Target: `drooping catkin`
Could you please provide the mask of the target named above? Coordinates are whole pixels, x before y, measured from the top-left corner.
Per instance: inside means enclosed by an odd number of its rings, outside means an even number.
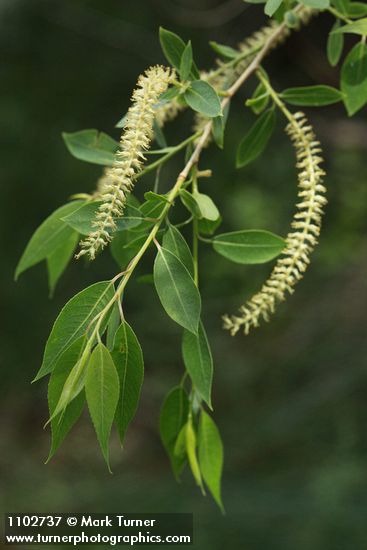
[[[286,239],[286,246],[275,266],[269,278],[263,286],[261,290],[243,305],[238,316],[223,316],[224,328],[229,330],[233,336],[242,328],[247,335],[252,327],[257,327],[261,319],[268,321],[270,315],[274,312],[277,302],[285,300],[286,293],[293,293],[295,285],[302,277],[310,262],[309,256],[317,243],[317,239],[320,233],[321,219],[323,212],[323,207],[327,202],[325,196],[326,189],[322,183],[325,173],[320,166],[322,161],[320,144],[316,139],[312,127],[302,112],[294,114],[286,130],[292,141],[296,151],[298,174],[298,196],[300,200],[297,205],[297,209],[292,222],[292,229]]]
[[[99,182],[99,191],[98,198],[101,202],[93,224],[94,230],[81,243],[81,249],[77,257],[87,254],[90,259],[94,259],[98,251],[106,246],[111,239],[111,235],[116,227],[115,219],[122,216],[125,207],[127,195],[131,192],[134,184],[134,179],[141,169],[144,159],[144,151],[149,148],[153,131],[153,124],[155,113],[155,107],[161,94],[167,89],[173,78],[173,73],[171,69],[160,66],[150,67],[138,80],[137,86],[132,95],[132,104],[128,111],[124,130],[121,137],[119,149],[117,153],[112,167],[107,169]]]

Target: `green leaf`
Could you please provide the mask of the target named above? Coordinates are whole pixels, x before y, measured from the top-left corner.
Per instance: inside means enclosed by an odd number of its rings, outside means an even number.
[[[187,395],[182,387],[177,386],[169,392],[163,404],[160,415],[159,426],[161,439],[171,462],[171,466],[176,478],[179,476],[185,463],[185,456],[182,456],[182,453],[175,453],[175,447],[178,436],[186,422],[189,408],[189,403]]]
[[[86,398],[89,410],[103,454],[103,455],[110,471],[109,458],[109,449],[108,445],[111,430],[119,397],[119,379],[114,362],[110,353],[103,343],[98,343],[91,356],[87,369],[85,385]]]
[[[159,125],[155,118],[153,125],[154,136],[157,143],[159,147],[163,148],[167,148],[167,143],[163,130]]]
[[[180,69],[181,58],[184,50],[185,50],[185,44],[183,40],[176,34],[161,27],[160,26],[159,33],[160,43],[164,54],[169,63],[178,70]]]
[[[52,297],[57,283],[61,276],[64,272],[72,257],[79,239],[79,234],[74,230],[68,238],[46,258],[48,271],[48,276],[50,297]]]
[[[333,32],[338,33],[349,33],[356,34],[364,36],[367,36],[367,18],[363,18],[353,22],[340,27],[336,30]]]
[[[195,191],[192,195],[198,206],[200,213],[200,218],[206,219],[210,221],[216,221],[220,216],[219,212],[216,206],[213,201],[208,195]]]
[[[226,45],[221,44],[214,41],[210,41],[209,43],[212,49],[219,55],[227,59],[234,59],[238,57],[239,56],[239,52],[231,47]]]
[[[72,344],[60,357],[50,378],[48,389],[48,401],[50,417],[52,417],[56,407],[58,404],[66,381],[72,369],[79,359],[84,343],[84,337],[81,337]],[[51,420],[51,426],[52,438],[50,451],[46,463],[50,460],[72,427],[76,422],[80,416],[84,405],[85,399],[84,393],[80,393],[66,408],[63,414],[59,414]]]
[[[316,85],[314,86],[291,88],[285,90],[279,95],[283,100],[292,105],[301,106],[324,106],[333,104],[343,100],[343,94],[338,90],[332,87],[324,85]]]
[[[200,295],[192,277],[183,263],[171,252],[159,246],[154,265],[154,281],[157,292],[163,307],[168,315],[176,322],[191,332],[197,334],[201,308],[201,302]]]
[[[148,228],[152,226],[161,215],[166,205],[166,201],[159,198],[155,197],[148,200],[141,205],[140,210],[141,213],[144,218],[150,218],[152,221],[144,220],[139,227],[139,230]]]
[[[211,401],[211,392],[213,373],[213,363],[211,351],[205,330],[200,320],[198,334],[196,335],[184,330],[182,344],[182,351],[185,367],[190,376],[196,391],[205,402],[212,408]]]
[[[121,323],[121,318],[120,309],[117,301],[115,301],[113,306],[109,320],[107,325],[106,340],[106,344],[108,349],[112,352],[114,345],[114,341],[117,330]]]
[[[181,429],[178,435],[174,446],[173,453],[175,459],[180,461],[180,464],[182,464],[182,469],[185,465],[187,456],[186,449],[186,434],[187,422]]]
[[[146,234],[141,235],[138,233],[132,231],[126,230],[117,233],[114,237],[109,247],[112,255],[116,262],[119,267],[123,269],[127,266],[130,261],[137,253],[146,239]]]
[[[223,116],[220,116],[213,118],[212,133],[215,142],[221,150],[224,146],[224,134],[225,128],[228,118],[230,106],[230,103],[227,103],[223,110]]]
[[[52,255],[56,249],[60,247],[74,235],[74,231],[61,220],[62,217],[67,215],[78,209],[83,202],[81,201],[73,201],[59,208],[54,212],[40,225],[31,238],[24,251],[17,266],[15,274],[15,280],[17,280],[20,274],[36,264]]]
[[[330,5],[330,0],[301,0],[301,2],[302,4],[312,8],[319,9],[325,9],[329,7]]]
[[[70,214],[62,218],[65,223],[80,233],[86,235],[93,231],[93,223],[95,220],[98,209],[102,202],[100,201],[94,201],[86,203]],[[116,223],[116,232],[136,227],[142,223],[142,216],[140,210],[134,206],[127,204],[122,217],[115,219]]]
[[[101,312],[114,295],[114,288],[110,281],[105,281],[93,284],[80,292],[76,295],[64,306],[56,320],[46,344],[42,365],[34,380],[38,380],[52,371],[55,365],[61,356],[68,347],[88,330],[89,332],[95,327],[95,322],[91,322],[97,314]],[[107,313],[101,325],[101,334],[105,330],[109,316]]]
[[[201,410],[198,434],[198,447],[199,463],[202,476],[212,495],[222,512],[224,511],[221,495],[221,481],[223,465],[223,446],[219,432],[214,422],[206,412]]]
[[[267,0],[264,10],[265,14],[269,16],[270,17],[274,15],[274,14],[281,5],[283,1],[284,0]]]
[[[199,233],[205,235],[213,235],[217,228],[221,225],[222,221],[221,215],[217,220],[213,221],[205,220],[207,219],[202,219],[198,220],[198,225]]]
[[[274,109],[270,109],[261,114],[260,116],[240,143],[237,150],[236,167],[241,168],[247,165],[254,160],[264,151],[274,129],[276,117]]]
[[[127,112],[115,125],[116,128],[124,128],[126,124],[127,120]]]
[[[352,18],[358,18],[363,17],[367,15],[367,4],[360,2],[350,2],[347,9],[347,15]]]
[[[170,204],[170,202],[167,195],[164,195],[156,193],[152,191],[147,191],[149,192],[144,193],[144,197],[147,201],[152,200],[154,200]]]
[[[330,65],[334,67],[339,63],[343,51],[344,43],[344,35],[332,32],[336,30],[340,27],[340,22],[338,19],[334,24],[331,31],[328,36],[327,47],[327,55]]]
[[[197,444],[196,434],[190,417],[185,427],[185,435],[186,451],[191,470],[194,478],[197,484],[200,488],[203,494],[206,494],[203,485],[202,478],[196,452]]]
[[[349,4],[350,6],[350,0],[332,0],[332,5],[342,14],[347,15],[348,9]]]
[[[80,160],[100,165],[109,166],[113,164],[116,152],[119,146],[118,142],[106,134],[95,129],[89,129],[71,133],[62,133],[63,139],[70,153],[76,158]]]
[[[167,90],[160,95],[159,102],[156,106],[156,108],[165,104],[169,103],[173,99],[180,95],[180,87],[178,86],[172,86]]]
[[[193,62],[193,55],[191,41],[189,41],[185,47],[182,54],[180,62],[180,68],[179,70],[181,81],[187,81],[190,75]]]
[[[269,101],[269,94],[264,84],[261,81],[252,95],[251,99],[246,100],[246,106],[249,106],[255,114],[259,114],[266,108]]]
[[[352,50],[348,54],[344,61],[341,72],[341,89],[345,96],[344,101],[349,116],[353,115],[363,107],[367,102],[367,45],[361,42],[354,46]]]
[[[127,322],[123,322],[118,329],[115,336],[113,350],[111,354],[116,367],[120,383],[120,394],[115,414],[115,418],[121,443],[123,443],[126,431],[129,424],[135,415],[140,396],[141,388],[144,376],[144,364],[142,351],[138,340],[134,332]]]
[[[60,397],[46,425],[60,415],[62,416],[65,412],[67,408],[82,391],[84,387],[86,369],[86,365],[90,356],[90,348],[85,347],[85,349],[80,353],[80,357],[75,365],[71,369],[69,374],[61,391]],[[83,339],[85,342],[85,337]]]
[[[267,231],[261,230],[243,230],[217,235],[213,239],[213,246],[215,251],[233,262],[243,264],[260,264],[271,260],[278,256],[284,248],[286,244],[284,240],[280,237]]]
[[[181,190],[180,197],[183,203],[193,216],[199,219],[203,218],[211,221],[215,221],[219,219],[220,215],[218,210],[212,199],[208,195],[200,193],[196,191],[192,194],[185,190]]]
[[[199,206],[191,193],[184,189],[183,188],[180,192],[180,198],[183,204],[191,213],[194,217],[201,218],[201,213],[199,207]]]
[[[179,71],[180,70],[181,58],[186,46],[183,40],[176,34],[161,27],[160,26],[159,33],[160,43],[164,54],[169,63]],[[199,78],[199,72],[195,64],[193,63],[191,71],[192,78]]]
[[[168,229],[163,237],[163,247],[171,252],[177,256],[187,269],[192,277],[194,277],[194,264],[191,252],[189,247],[186,241],[179,230],[175,226],[169,225]]]
[[[195,80],[185,92],[184,97],[188,105],[194,110],[210,118],[220,116],[222,112],[220,100],[216,92],[212,86],[206,82],[201,80]]]

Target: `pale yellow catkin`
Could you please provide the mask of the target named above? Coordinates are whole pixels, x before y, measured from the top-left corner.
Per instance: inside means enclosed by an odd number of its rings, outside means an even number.
[[[153,125],[155,114],[155,108],[161,94],[166,91],[175,76],[171,69],[160,66],[155,66],[150,68],[138,78],[137,86],[132,95],[132,104],[128,111],[123,133],[121,137],[119,149],[117,153],[112,167],[106,169],[98,185],[99,189],[98,198],[101,202],[93,224],[94,230],[81,243],[81,249],[77,257],[88,255],[90,259],[94,259],[98,251],[104,248],[111,239],[111,235],[116,228],[116,218],[122,217],[126,202],[127,195],[132,191],[135,176],[141,171],[143,162],[145,161],[144,152],[149,148],[153,132]]]
[[[286,246],[275,266],[269,278],[260,291],[256,294],[241,307],[239,315],[223,316],[224,328],[229,330],[233,336],[242,328],[247,335],[252,327],[257,327],[261,319],[268,321],[270,315],[274,312],[277,302],[285,300],[286,293],[293,293],[295,285],[302,277],[310,262],[309,256],[317,243],[317,239],[320,233],[321,219],[323,212],[323,207],[327,202],[325,197],[326,189],[322,183],[325,173],[320,166],[322,161],[320,144],[316,139],[312,127],[308,122],[304,114],[300,112],[293,115],[291,120],[286,129],[292,141],[296,151],[298,174],[298,196],[300,200],[297,205],[297,211],[294,216],[292,224],[292,230],[286,238]]]

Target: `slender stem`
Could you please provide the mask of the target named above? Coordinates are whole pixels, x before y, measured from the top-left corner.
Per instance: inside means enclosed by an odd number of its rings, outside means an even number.
[[[238,56],[225,63],[221,64],[218,69],[210,73],[210,79],[219,76],[222,72],[226,72],[229,68],[234,67],[240,62],[245,59],[257,53],[261,49],[261,45],[259,45],[242,52],[240,52]]]
[[[194,216],[193,221],[193,241],[192,250],[193,254],[194,272],[194,281],[196,286],[198,287],[199,283],[198,259],[198,236],[199,232],[198,221],[197,217]],[[198,188],[197,171],[196,166],[193,174],[192,189],[193,193],[198,192]]]
[[[327,8],[327,10],[337,18],[347,23],[352,23],[352,20],[348,18],[348,17],[344,15],[336,9],[332,7]]]
[[[158,193],[159,187],[159,183],[161,170],[162,168],[162,163],[157,169],[155,179],[153,190],[154,193]]]
[[[190,143],[199,137],[200,133],[197,132],[183,141],[178,145],[173,147],[172,150],[160,158],[156,161],[151,163],[143,170],[137,174],[135,179],[139,179],[141,177],[154,170],[165,163],[171,158],[178,152],[186,147]]]
[[[259,79],[266,89],[276,105],[281,110],[284,115],[289,121],[290,123],[294,124],[294,118],[291,113],[287,108],[283,101],[280,98],[278,94],[271,85],[267,78],[265,78],[263,74],[260,70],[256,72]]]

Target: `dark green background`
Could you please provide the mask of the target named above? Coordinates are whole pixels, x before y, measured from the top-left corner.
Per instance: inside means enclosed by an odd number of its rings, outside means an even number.
[[[214,409],[225,447],[223,494],[227,515],[222,517],[210,498],[203,499],[187,474],[180,486],[175,483],[157,433],[158,414],[164,395],[181,378],[180,329],[165,317],[152,287],[132,282],[126,295],[125,313],[140,339],[145,354],[146,376],[139,412],[130,429],[122,453],[114,434],[111,451],[114,476],[107,473],[87,413],[48,466],[42,465],[48,451],[49,433],[41,428],[47,417],[46,380],[31,386],[50,327],[60,308],[73,294],[93,282],[113,276],[117,271],[108,251],[92,265],[74,262],[59,284],[54,299],[49,302],[45,265],[39,265],[23,275],[16,285],[12,279],[17,260],[34,229],[73,193],[92,190],[102,170],[71,158],[61,141],[61,132],[97,127],[119,138],[113,124],[125,113],[137,75],[152,63],[163,62],[157,32],[160,24],[192,39],[198,66],[208,68],[215,58],[206,43],[213,39],[233,46],[265,21],[259,6],[246,7],[240,0],[221,2],[214,0],[2,0],[0,4],[0,150],[2,246],[1,290],[1,351],[0,450],[2,510],[13,512],[194,511],[196,549],[239,548],[270,550],[363,550],[367,543],[367,444],[366,302],[367,127],[365,110],[349,121],[342,106],[307,111],[324,145],[329,204],[320,243],[306,277],[286,304],[280,306],[271,324],[265,324],[249,336],[232,338],[221,330],[221,313],[235,310],[265,280],[271,266],[245,268],[230,263],[205,246],[200,250],[204,318],[215,357]],[[293,152],[282,130],[284,123],[279,119],[278,130],[264,156],[256,163],[240,171],[233,169],[236,145],[254,118],[242,105],[255,84],[251,82],[233,103],[223,154],[213,147],[204,153],[201,168],[213,168],[213,178],[202,182],[202,190],[212,194],[224,217],[223,229],[263,228],[285,235],[294,209],[296,186]],[[321,83],[338,86],[338,70],[329,68],[325,55],[326,36],[333,18],[324,14],[268,58],[265,64],[276,88]],[[190,116],[186,114],[166,130],[171,144],[180,140],[190,132]],[[169,187],[183,163],[180,156],[163,171],[164,186]],[[138,196],[151,187],[150,178],[137,184]],[[139,273],[149,273],[153,253],[145,259]]]

